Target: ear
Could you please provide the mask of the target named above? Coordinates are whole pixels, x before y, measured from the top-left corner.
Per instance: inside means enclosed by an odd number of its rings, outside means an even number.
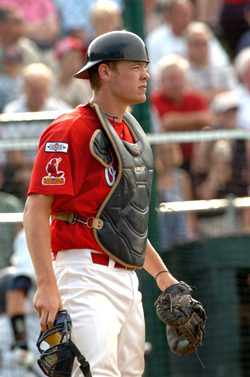
[[[100,65],[98,69],[100,77],[103,81],[108,82],[110,79],[110,75],[111,71],[109,67],[104,63],[100,64]]]

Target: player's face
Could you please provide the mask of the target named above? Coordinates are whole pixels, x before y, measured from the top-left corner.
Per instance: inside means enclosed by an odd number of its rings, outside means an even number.
[[[110,89],[117,100],[126,105],[142,103],[146,100],[147,81],[150,76],[147,71],[147,63],[143,62],[123,61],[119,62],[117,68],[118,72],[112,72],[112,79],[110,82]]]

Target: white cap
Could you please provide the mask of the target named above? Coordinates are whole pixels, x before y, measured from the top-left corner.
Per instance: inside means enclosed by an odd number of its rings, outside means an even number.
[[[236,108],[236,110],[239,106],[239,102],[237,98],[235,93],[231,91],[226,91],[215,95],[212,100],[211,103],[211,110],[215,113],[225,112],[225,111]]]

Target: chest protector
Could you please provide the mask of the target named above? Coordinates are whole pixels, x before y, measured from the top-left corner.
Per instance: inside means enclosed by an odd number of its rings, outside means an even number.
[[[103,223],[103,227],[93,229],[95,239],[97,243],[106,254],[123,265],[128,267],[141,268],[144,263],[148,230],[149,208],[151,193],[153,170],[153,156],[151,148],[147,138],[142,128],[132,115],[126,112],[123,118],[133,137],[134,144],[129,143],[120,139],[104,113],[97,104],[93,104],[93,109],[96,113],[103,127],[103,130],[97,130],[93,135],[90,144],[90,148],[92,155],[106,167],[110,167],[113,161],[112,154],[115,153],[118,163],[118,169],[116,181],[101,206],[95,218]]]

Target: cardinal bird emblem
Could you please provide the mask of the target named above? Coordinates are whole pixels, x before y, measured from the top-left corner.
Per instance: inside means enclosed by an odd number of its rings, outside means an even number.
[[[59,164],[62,160],[62,158],[53,158],[47,163],[46,167],[46,171],[48,175],[42,178],[42,184],[45,185],[63,185],[65,182],[64,172],[59,170]]]

